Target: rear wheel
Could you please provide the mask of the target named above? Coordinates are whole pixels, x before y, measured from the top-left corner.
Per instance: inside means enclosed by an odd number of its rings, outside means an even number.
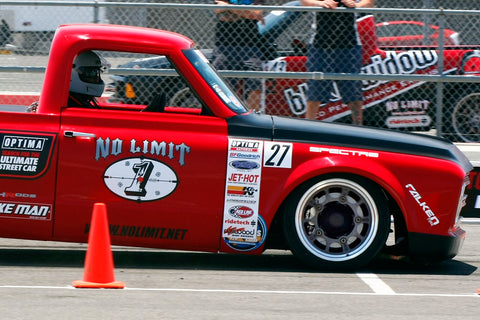
[[[350,269],[365,265],[375,257],[385,244],[388,235],[390,223],[385,198],[378,187],[370,181],[356,177],[334,177],[306,184],[298,190],[287,203],[283,218],[284,233],[292,251],[298,258],[311,267],[320,268]]]

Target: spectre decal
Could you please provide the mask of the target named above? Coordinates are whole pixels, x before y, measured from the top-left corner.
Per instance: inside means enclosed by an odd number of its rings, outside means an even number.
[[[163,163],[156,160],[142,157],[143,158],[129,158],[117,161],[108,167],[105,172],[103,177],[106,187],[115,194],[125,199],[141,202],[158,200],[166,197],[176,190],[178,183],[178,179],[176,173],[170,167]]]

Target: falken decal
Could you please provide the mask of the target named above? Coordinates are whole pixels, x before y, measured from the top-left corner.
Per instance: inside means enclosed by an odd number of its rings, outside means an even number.
[[[406,184],[405,187],[418,204],[425,214],[430,225],[431,226],[439,225],[440,221],[438,218],[429,206],[426,201],[424,201],[422,196],[415,188],[412,184]]]
[[[41,134],[19,134],[12,132],[0,132],[0,176],[11,177],[19,177],[32,179],[41,176],[46,170],[50,161],[55,139],[55,135]]]
[[[166,197],[174,192],[179,182],[176,173],[170,167],[163,163],[153,159],[145,158],[129,158],[117,161],[108,167],[105,171],[103,178],[107,188],[115,194],[125,199],[141,202],[158,200]]]

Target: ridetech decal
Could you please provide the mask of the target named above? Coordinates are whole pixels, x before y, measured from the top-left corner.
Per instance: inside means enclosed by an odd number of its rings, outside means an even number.
[[[158,200],[166,197],[172,193],[176,188],[178,184],[177,174],[167,165],[153,159],[143,158],[127,158],[116,162],[109,166],[106,170],[103,177],[105,184],[110,191],[125,199],[141,202]]]
[[[0,176],[4,176],[30,178],[37,178],[46,171],[53,149],[54,135],[31,135],[0,132]]]
[[[256,159],[261,160],[263,152],[263,141],[238,139],[229,138],[229,145],[227,161],[227,168],[225,188],[225,197],[223,221],[222,231],[224,239],[242,239],[242,241],[256,242],[256,238],[260,188],[262,167],[251,159]],[[234,215],[236,219],[231,219]]]

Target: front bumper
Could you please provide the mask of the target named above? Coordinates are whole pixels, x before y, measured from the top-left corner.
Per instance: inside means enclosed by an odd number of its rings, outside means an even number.
[[[459,227],[449,236],[445,236],[410,232],[408,235],[408,253],[411,257],[432,262],[447,260],[456,256],[462,247],[465,237],[466,232]]]

